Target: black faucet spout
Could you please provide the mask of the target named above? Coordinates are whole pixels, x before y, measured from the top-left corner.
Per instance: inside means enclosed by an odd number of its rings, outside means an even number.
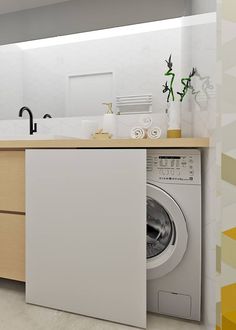
[[[34,123],[33,120],[33,115],[31,111],[28,107],[25,106],[21,108],[19,112],[19,117],[22,117],[23,116],[23,112],[26,111],[29,115],[30,133],[29,131],[30,135],[31,135],[36,132],[37,132],[37,123]]]

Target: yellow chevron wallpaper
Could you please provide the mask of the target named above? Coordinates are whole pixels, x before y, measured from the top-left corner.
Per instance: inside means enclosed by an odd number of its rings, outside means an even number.
[[[217,271],[220,272],[221,302],[217,302],[217,329],[226,330],[236,330],[236,0],[223,0],[219,3],[218,18],[219,46],[218,51],[219,56],[220,86],[218,92],[220,99],[221,127],[221,138],[222,144],[221,148],[222,152],[221,157],[221,185],[222,203],[221,226],[221,247],[217,246]]]

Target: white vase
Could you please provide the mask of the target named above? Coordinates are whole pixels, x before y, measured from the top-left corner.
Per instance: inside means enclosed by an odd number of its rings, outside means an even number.
[[[168,116],[168,122],[167,137],[170,138],[180,138],[181,136],[181,102],[170,102],[167,110]]]
[[[98,122],[94,120],[82,120],[81,123],[81,138],[84,139],[90,139],[92,136],[96,131],[98,127]]]

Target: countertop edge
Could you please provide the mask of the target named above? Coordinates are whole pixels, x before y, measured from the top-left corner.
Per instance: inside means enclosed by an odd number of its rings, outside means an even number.
[[[99,140],[66,139],[44,140],[0,140],[0,150],[14,150],[37,149],[49,149],[66,148],[70,149],[79,148],[205,148],[209,147],[209,138],[204,138],[200,137],[198,138],[168,138],[162,139],[121,139]]]

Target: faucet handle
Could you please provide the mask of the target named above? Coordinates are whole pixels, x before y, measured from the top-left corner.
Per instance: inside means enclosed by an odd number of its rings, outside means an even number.
[[[52,118],[52,116],[51,115],[46,113],[43,117],[44,119],[48,118]]]
[[[37,132],[37,123],[34,123],[34,125],[33,132]]]

